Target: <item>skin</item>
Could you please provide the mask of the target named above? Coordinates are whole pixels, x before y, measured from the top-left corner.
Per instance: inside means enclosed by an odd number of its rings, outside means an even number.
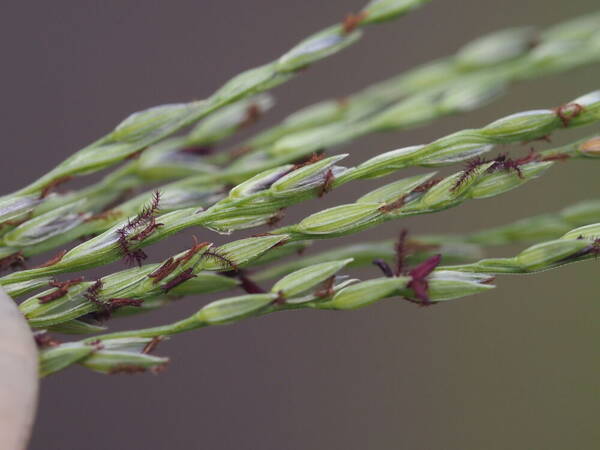
[[[15,302],[0,289],[0,424],[1,448],[20,450],[25,449],[30,436],[36,409],[38,390],[38,372],[37,349],[32,334],[25,320],[17,308]]]

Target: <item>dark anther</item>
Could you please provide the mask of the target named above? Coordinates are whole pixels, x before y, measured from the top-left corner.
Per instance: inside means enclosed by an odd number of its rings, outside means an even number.
[[[56,288],[56,290],[48,294],[38,297],[39,303],[44,304],[58,299],[63,297],[67,294],[70,287],[82,283],[84,280],[83,276],[79,278],[70,280],[64,282],[54,281],[50,282],[48,286]]]
[[[125,298],[111,298],[107,301],[109,309],[113,311],[119,308],[126,306],[140,307],[143,303],[143,299]]]
[[[377,266],[382,272],[386,277],[390,278],[394,277],[394,274],[391,268],[387,262],[382,259],[375,259],[374,261],[373,259],[373,264]]]
[[[193,273],[193,269],[189,268],[184,271],[162,286],[163,291],[166,293],[188,280],[197,276]]]
[[[418,250],[434,248],[435,247],[413,242],[407,241],[408,231],[402,230],[396,243],[394,248],[396,261],[396,267],[394,272],[386,261],[379,259],[374,260],[373,264],[377,265],[382,271],[386,277],[390,278],[404,276],[409,276],[411,279],[407,286],[414,291],[415,296],[418,300],[407,298],[405,300],[425,306],[433,304],[430,300],[428,294],[428,283],[427,278],[435,268],[439,265],[441,258],[439,254],[432,257],[410,270],[406,268],[406,258]]]
[[[155,284],[161,281],[169,275],[178,267],[179,263],[177,260],[176,262],[172,256],[167,261],[154,271],[148,275],[149,278],[153,278],[153,283]]]
[[[129,238],[132,241],[142,241],[148,238],[155,230],[164,225],[164,224],[160,223],[156,223],[155,218],[152,218],[147,226],[142,230]]]
[[[419,299],[424,307],[433,304],[429,298],[428,291],[428,282],[426,278],[439,264],[441,260],[441,255],[438,254],[428,259],[410,271],[409,274],[412,278],[408,285],[408,287],[412,289],[417,299]]]
[[[210,242],[198,242],[197,236],[192,236],[194,243],[190,249],[186,253],[180,257],[176,259],[176,262],[180,264],[185,264],[202,249],[210,245]]]
[[[249,294],[255,294],[263,293],[267,292],[250,278],[248,276],[244,271],[238,270],[236,273],[236,277],[239,279],[241,288]]]

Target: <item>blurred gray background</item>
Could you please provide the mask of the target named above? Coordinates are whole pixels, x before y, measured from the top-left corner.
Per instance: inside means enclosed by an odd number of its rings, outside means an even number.
[[[500,278],[495,292],[428,308],[391,300],[360,311],[346,313],[302,312],[279,314],[179,336],[160,346],[158,353],[173,357],[169,369],[159,376],[101,376],[76,367],[45,380],[31,449],[307,449],[311,448],[378,449],[596,449],[599,439],[597,263],[589,262],[533,276]],[[12,191],[38,176],[88,142],[104,134],[130,112],[163,103],[203,98],[239,71],[271,60],[310,33],[362,7],[362,0],[145,1],[141,0],[20,2],[4,1],[0,18],[2,149],[2,192]],[[278,104],[258,127],[270,124],[297,108],[323,98],[339,96],[432,59],[449,54],[468,40],[495,29],[524,24],[549,25],[596,9],[598,0],[435,0],[426,7],[395,22],[370,29],[359,45],[314,66],[275,92]],[[598,195],[598,169],[589,162],[575,162],[552,168],[552,174],[515,191],[490,200],[471,202],[438,215],[414,218],[353,236],[348,243],[393,237],[403,225],[415,233],[470,231],[559,208]],[[477,126],[515,111],[558,105],[598,87],[600,67],[596,66],[514,86],[509,95],[475,113],[442,120],[423,129],[368,137],[346,147],[356,162],[388,149],[431,141],[457,129]],[[162,323],[189,314],[213,297],[188,298],[163,311],[113,323],[118,328]],[[284,223],[290,223],[319,208],[354,199],[372,185],[357,182],[316,201],[291,209]],[[153,261],[188,245],[190,232],[150,249]],[[563,133],[554,142],[561,143],[590,131]],[[206,231],[194,230],[203,239],[220,239]],[[509,255],[519,248],[504,248],[495,253]],[[367,269],[364,276],[375,276],[375,269]]]

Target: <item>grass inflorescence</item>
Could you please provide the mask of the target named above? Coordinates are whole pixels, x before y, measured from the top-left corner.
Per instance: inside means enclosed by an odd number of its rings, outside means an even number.
[[[303,253],[315,240],[338,238],[417,214],[434,214],[470,200],[493,197],[522,187],[548,172],[556,163],[584,160],[591,164],[600,154],[598,134],[588,135],[566,145],[514,156],[505,152],[489,156],[498,145],[551,142],[553,133],[600,123],[600,91],[594,91],[557,106],[516,113],[441,137],[429,143],[383,152],[353,167],[343,166],[335,149],[361,136],[431,123],[443,116],[474,110],[501,95],[511,82],[526,80],[600,61],[600,14],[590,15],[534,33],[529,28],[498,31],[469,43],[449,57],[419,67],[351,94],[311,105],[223,151],[221,142],[241,130],[249,130],[275,103],[267,91],[293,78],[307,67],[357,42],[366,26],[399,17],[427,0],[373,0],[335,25],[309,37],[272,62],[237,75],[204,101],[165,105],[134,113],[101,139],[83,149],[23,189],[0,198],[0,270],[14,270],[0,279],[0,285],[15,297],[29,295],[19,306],[34,331],[40,351],[40,374],[46,376],[76,363],[106,374],[160,372],[169,361],[152,353],[165,337],[199,328],[229,323],[274,312],[301,309],[345,311],[360,308],[385,299],[403,299],[423,307],[493,290],[496,276],[509,273],[529,274],[599,257],[600,253],[600,204],[590,201],[571,206],[557,213],[525,218],[516,222],[463,235],[444,230],[437,236],[410,235],[403,228],[396,241],[367,241],[311,255]],[[158,309],[183,296],[236,289],[243,293],[209,303],[183,320],[157,327],[95,335],[114,318]],[[322,209],[297,222],[280,226],[286,210],[311,198],[319,198],[348,183],[398,174],[406,168],[459,166],[443,177],[433,172],[394,179],[348,203]],[[219,246],[195,238],[190,247],[159,262],[147,264],[146,247],[192,227],[225,235],[262,226],[269,229]],[[62,282],[53,277],[105,265],[123,259],[130,267],[88,282],[78,275]],[[59,187],[74,177],[112,168],[122,162],[99,181],[83,189],[61,193]],[[526,242],[529,247],[509,258],[484,258],[487,246]],[[344,276],[346,268],[377,265],[383,276],[362,280]],[[56,253],[40,265],[22,271],[27,258],[52,250]],[[48,332],[94,334],[80,341],[68,342],[53,338]],[[129,193],[164,182],[168,183],[131,197]],[[66,251],[64,247],[83,238],[83,242]]]

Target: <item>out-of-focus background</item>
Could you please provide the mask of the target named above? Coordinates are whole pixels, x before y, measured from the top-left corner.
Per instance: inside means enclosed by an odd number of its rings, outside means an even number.
[[[597,263],[590,262],[528,277],[501,277],[494,292],[428,308],[391,300],[360,311],[344,313],[308,312],[283,313],[177,336],[157,351],[173,358],[168,370],[159,376],[102,376],[76,367],[45,379],[31,449],[305,449],[309,448],[380,449],[592,449],[599,443]],[[361,8],[362,0],[294,1],[269,0],[237,1],[56,1],[48,2],[4,2],[0,19],[2,154],[1,190],[7,193],[30,181],[87,143],[104,134],[129,113],[157,104],[203,98],[240,70],[270,61],[308,34]],[[277,105],[258,126],[263,128],[299,107],[324,98],[340,96],[434,58],[450,54],[467,41],[491,30],[526,24],[545,26],[598,9],[597,0],[503,0],[438,0],[391,24],[370,28],[361,43],[313,67],[276,91]],[[355,242],[394,237],[401,226],[418,233],[471,231],[559,208],[598,195],[598,168],[591,162],[575,162],[554,167],[550,175],[495,199],[471,202],[435,216],[421,216],[361,233],[344,241]],[[600,86],[600,67],[595,66],[514,86],[507,96],[476,112],[443,120],[418,130],[370,136],[345,147],[354,162],[395,147],[425,143],[459,129],[479,126],[511,112],[558,105]],[[118,328],[162,323],[189,314],[216,295],[184,299],[166,310],[113,323]],[[373,185],[361,182],[343,187],[325,198],[290,209],[286,224],[320,208],[354,199]],[[150,249],[154,261],[188,245],[191,232]],[[557,144],[589,133],[589,129],[559,134]],[[193,230],[204,239],[224,240],[205,231]],[[498,249],[494,254],[509,255],[519,248]],[[375,269],[366,269],[364,276],[375,276]]]

